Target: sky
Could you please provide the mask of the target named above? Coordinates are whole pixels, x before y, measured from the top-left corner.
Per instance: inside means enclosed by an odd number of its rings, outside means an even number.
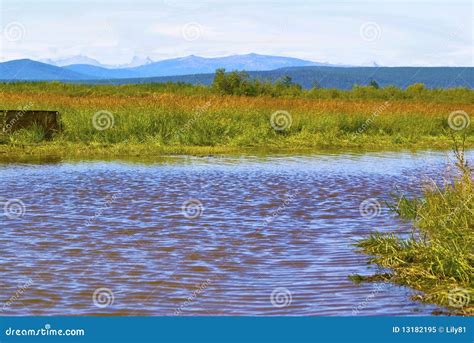
[[[473,66],[473,1],[339,1],[229,0],[223,1],[113,0],[0,0],[0,61],[24,58],[39,60],[64,58],[83,54],[106,64],[114,65],[127,63],[135,56],[157,60],[193,55],[212,57],[253,53],[295,57],[320,62],[351,65],[416,66]]]

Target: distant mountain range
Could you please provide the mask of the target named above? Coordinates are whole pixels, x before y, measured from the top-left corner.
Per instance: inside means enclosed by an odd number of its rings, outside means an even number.
[[[109,65],[103,64],[96,60],[92,58],[82,55],[75,56],[59,59],[46,59],[38,61],[41,62],[60,67],[74,65],[78,64],[82,65],[83,64],[110,69],[127,68],[137,67],[143,65],[149,64],[154,62],[149,57],[143,58],[137,57],[139,56],[134,56],[132,60],[128,64],[114,65]]]
[[[41,62],[24,59],[0,63],[0,79],[5,80],[78,80],[132,78],[140,78],[194,74],[212,73],[218,68],[224,68],[228,70],[271,70],[284,67],[303,66],[329,66],[329,64],[320,63],[294,58],[251,54],[213,58],[208,58],[191,55],[186,57],[164,60],[156,62],[149,60],[139,60],[135,59],[130,67],[119,66],[115,67],[105,66],[93,59],[83,56],[77,56],[73,58],[55,61],[48,60]],[[132,66],[138,62],[142,63],[138,66]]]
[[[214,58],[207,58],[196,56],[191,56],[154,62],[148,59],[134,59],[129,66],[104,66],[97,61],[84,56],[77,56],[73,58],[56,61],[48,61],[52,64],[25,59],[0,63],[0,81],[8,82],[15,81],[59,81],[95,84],[128,84],[162,82],[184,82],[196,84],[210,84],[213,80],[215,69],[224,68],[228,71],[237,70],[247,70],[251,77],[273,81],[286,76],[292,77],[293,81],[308,89],[315,86],[331,88],[349,89],[355,85],[366,85],[373,79],[381,86],[393,85],[402,88],[417,82],[423,83],[429,88],[438,88],[461,87],[474,88],[474,68],[470,67],[359,67],[339,66],[287,57],[248,54]],[[70,62],[79,62],[81,63],[65,64]]]
[[[0,80],[5,81],[46,80],[50,81],[55,80],[66,80],[64,81],[89,79],[92,78],[68,69],[39,62],[27,59],[19,59],[21,60],[16,60],[0,63]]]
[[[428,88],[448,88],[459,87],[474,88],[474,67],[349,67],[345,68],[337,67],[321,67],[310,66],[306,67],[293,67],[283,68],[267,71],[248,71],[250,77],[264,80],[273,81],[280,79],[286,76],[290,76],[294,82],[307,89],[315,87],[346,89],[350,89],[355,85],[369,85],[371,80],[375,80],[381,87],[392,86],[403,88],[415,83],[423,83]],[[205,74],[197,74],[159,77],[104,80],[90,80],[86,83],[101,84],[133,84],[152,83],[181,82],[195,84],[210,85],[214,78],[214,72]]]
[[[48,64],[61,67],[64,66],[75,64],[86,64],[101,67],[107,67],[98,61],[92,58],[82,55],[76,55],[78,56],[66,57],[68,58],[54,59],[45,59],[38,61]]]

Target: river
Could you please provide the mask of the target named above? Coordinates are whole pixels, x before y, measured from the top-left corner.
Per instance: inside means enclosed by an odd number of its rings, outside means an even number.
[[[3,210],[0,223],[0,259],[1,287],[0,310],[3,315],[325,315],[429,315],[439,308],[410,300],[416,292],[405,287],[382,283],[354,284],[347,276],[353,274],[370,275],[380,270],[369,262],[369,256],[357,253],[353,243],[376,230],[410,232],[411,223],[401,222],[384,204],[394,189],[409,194],[418,194],[428,177],[440,178],[450,164],[447,153],[429,151],[417,153],[404,152],[325,154],[304,156],[172,157],[152,162],[128,161],[66,161],[38,164],[0,163],[0,199]]]

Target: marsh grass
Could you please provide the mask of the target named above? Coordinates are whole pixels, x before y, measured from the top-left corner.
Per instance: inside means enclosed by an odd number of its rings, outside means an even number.
[[[448,117],[451,112],[461,110],[470,113],[474,112],[474,105],[470,100],[474,92],[466,89],[440,90],[422,90],[421,95],[407,99],[395,97],[389,101],[382,101],[387,90],[364,90],[341,91],[339,99],[326,99],[326,90],[315,90],[321,97],[304,92],[296,96],[243,96],[214,94],[211,87],[173,84],[112,86],[90,86],[55,83],[34,83],[0,84],[0,108],[21,108],[26,104],[35,109],[60,111],[63,131],[53,136],[52,140],[39,142],[37,132],[13,134],[0,145],[0,154],[12,155],[24,152],[30,154],[41,153],[74,155],[87,154],[102,154],[108,150],[110,154],[139,152],[146,155],[168,152],[214,149],[220,151],[233,151],[237,149],[282,150],[302,151],[340,148],[375,150],[409,148],[446,148],[450,146]],[[286,111],[291,115],[292,125],[281,131],[275,130],[269,122],[274,111]],[[93,124],[93,116],[100,111],[110,112],[113,117],[113,125],[104,130],[98,130]],[[474,131],[471,125],[464,129],[467,138],[467,146],[474,146]],[[431,101],[432,94],[440,94],[441,101]],[[400,90],[401,94],[412,94],[412,90]]]
[[[248,92],[237,87],[236,91],[231,91],[230,93],[236,95],[245,95],[261,97],[308,99],[319,100],[380,101],[388,100],[416,102],[468,104],[474,102],[474,93],[472,89],[463,87],[444,89],[428,89],[422,84],[413,84],[404,89],[393,86],[375,88],[371,86],[354,85],[351,90],[342,90],[334,88],[323,88],[315,87],[311,89],[303,89],[292,84],[287,87],[283,86],[280,81],[272,83],[266,82],[260,85],[260,91],[254,92]],[[0,93],[23,93],[68,95],[73,97],[108,96],[146,97],[158,94],[176,94],[186,96],[205,96],[225,94],[230,92],[224,92],[215,83],[211,86],[189,84],[178,82],[114,85],[94,85],[54,82],[22,82],[8,83],[0,82]]]
[[[40,125],[33,124],[30,128],[26,129],[22,129],[14,132],[8,135],[8,141],[11,145],[24,144],[35,144],[44,141],[46,135],[43,127],[39,126]]]
[[[403,237],[395,233],[375,233],[357,244],[361,251],[372,256],[371,262],[390,269],[393,273],[383,278],[410,287],[423,293],[415,297],[422,301],[446,306],[457,314],[474,315],[474,249],[474,188],[471,169],[465,160],[463,142],[459,143],[456,139],[454,151],[458,173],[453,180],[447,180],[441,185],[434,183],[424,191],[422,197],[416,198],[399,197],[392,208],[401,218],[413,221],[413,231],[409,238]],[[353,276],[353,280],[360,281]]]

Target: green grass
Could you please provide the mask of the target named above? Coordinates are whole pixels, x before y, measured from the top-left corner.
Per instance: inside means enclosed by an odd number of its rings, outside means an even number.
[[[362,91],[360,87],[349,91],[339,91],[341,99],[315,98],[307,92],[323,94],[331,91],[317,89],[294,95],[268,96],[242,96],[219,94],[211,87],[172,84],[112,86],[92,86],[54,83],[30,83],[0,84],[0,109],[33,109],[60,111],[63,131],[47,141],[38,128],[24,131],[10,132],[0,136],[0,156],[11,158],[17,155],[93,156],[139,154],[146,156],[174,153],[230,153],[238,150],[285,151],[351,150],[447,149],[450,145],[449,134],[452,130],[448,122],[449,115],[454,111],[464,111],[467,118],[474,110],[474,105],[470,100],[474,91],[464,89],[442,90],[410,89],[396,91],[407,95],[418,92],[420,96],[400,100],[397,96],[381,101],[382,94],[390,94],[390,89],[370,89]],[[291,125],[277,131],[271,124],[272,113],[285,111],[291,118]],[[113,119],[113,125],[106,125],[108,121],[98,122],[107,129],[101,130],[92,124],[98,112]],[[474,147],[474,130],[472,125],[464,128],[467,146]],[[431,98],[437,93],[439,98]]]
[[[460,87],[445,89],[426,89],[423,84],[413,84],[404,89],[391,86],[379,88],[356,85],[350,90],[342,90],[334,88],[321,88],[303,89],[294,84],[285,85],[278,81],[273,83],[256,80],[251,81],[240,80],[229,90],[216,81],[212,86],[196,85],[177,82],[119,85],[90,85],[55,82],[26,82],[0,83],[0,93],[29,93],[66,95],[78,97],[115,95],[144,97],[159,93],[171,93],[189,96],[230,95],[262,96],[319,100],[340,100],[357,101],[364,100],[387,101],[423,101],[431,103],[443,103],[470,104],[474,103],[474,93],[472,89]],[[241,86],[251,87],[250,91]],[[232,73],[227,76],[232,77]]]
[[[424,192],[422,197],[409,199],[400,196],[393,208],[402,218],[413,220],[413,232],[409,238],[403,238],[395,233],[375,233],[357,244],[361,251],[372,256],[371,262],[391,270],[393,274],[384,274],[384,279],[422,291],[415,299],[448,307],[455,314],[474,315],[474,187],[471,171],[464,158],[463,149],[456,148],[457,166],[461,174],[453,180],[447,181],[442,185],[435,184]],[[353,280],[360,281],[365,279],[352,276]],[[374,280],[374,275],[368,281]]]

